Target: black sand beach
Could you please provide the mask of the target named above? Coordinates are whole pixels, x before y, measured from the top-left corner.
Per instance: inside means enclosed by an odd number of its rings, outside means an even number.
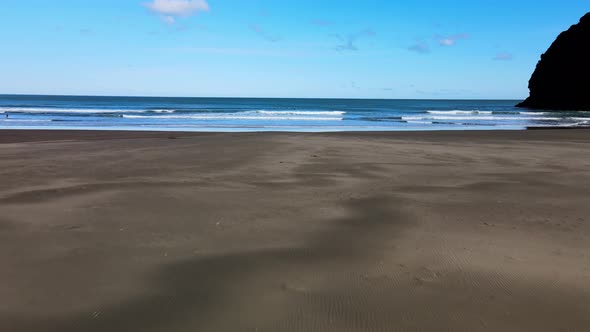
[[[0,331],[464,331],[588,331],[590,320],[590,130],[550,130],[495,132],[400,132],[384,133],[282,134],[19,131],[0,130]]]

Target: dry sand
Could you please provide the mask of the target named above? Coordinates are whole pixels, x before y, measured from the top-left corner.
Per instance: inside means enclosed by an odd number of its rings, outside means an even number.
[[[376,133],[305,134],[234,134],[0,131],[0,331],[117,331],[590,331],[590,130],[545,130],[521,132]]]

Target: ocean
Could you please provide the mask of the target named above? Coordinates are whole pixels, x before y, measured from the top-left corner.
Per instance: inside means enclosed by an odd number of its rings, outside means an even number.
[[[370,100],[348,99],[277,99],[255,98],[189,98],[52,96],[0,95],[0,129],[67,129],[92,130],[195,131],[243,132],[258,131],[326,132],[335,131],[415,131],[438,130],[521,130],[531,127],[575,127],[590,126],[590,112],[553,112],[531,111],[515,108],[516,100]]]

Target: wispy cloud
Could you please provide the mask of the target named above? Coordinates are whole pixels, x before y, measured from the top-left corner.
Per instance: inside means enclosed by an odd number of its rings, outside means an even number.
[[[430,47],[427,42],[423,41],[418,41],[417,43],[409,47],[408,50],[414,52],[422,54],[425,54],[430,53]]]
[[[338,51],[358,51],[359,49],[356,43],[359,39],[367,37],[372,37],[376,36],[376,32],[370,29],[365,29],[359,32],[351,34],[345,37],[339,34],[332,34],[331,36],[338,39],[340,42],[340,44],[336,45],[334,49]]]
[[[459,33],[461,34],[449,35],[450,36],[435,35],[435,39],[438,41],[439,45],[447,47],[456,45],[457,41],[462,40],[468,39],[470,37],[468,34],[464,33]]]
[[[508,61],[513,59],[513,55],[509,53],[499,53],[492,59],[499,61]]]
[[[259,25],[255,24],[251,24],[250,26],[249,24],[249,28],[262,38],[270,42],[277,42],[281,40],[281,38],[275,35],[269,33],[263,28]]]
[[[164,21],[168,24],[174,24],[179,17],[187,17],[197,13],[209,11],[210,7],[206,0],[153,0],[143,4],[153,12],[161,16]]]

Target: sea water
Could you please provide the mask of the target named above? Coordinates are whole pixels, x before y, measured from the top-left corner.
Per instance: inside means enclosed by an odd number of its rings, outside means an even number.
[[[0,95],[0,129],[58,129],[113,130],[180,131],[211,131],[234,132],[259,131],[325,132],[334,131],[412,131],[435,130],[518,130],[533,127],[577,127],[590,126],[590,112],[556,112],[530,111],[513,107],[518,100],[372,100],[350,99],[278,99],[256,98],[192,98],[47,96]]]

